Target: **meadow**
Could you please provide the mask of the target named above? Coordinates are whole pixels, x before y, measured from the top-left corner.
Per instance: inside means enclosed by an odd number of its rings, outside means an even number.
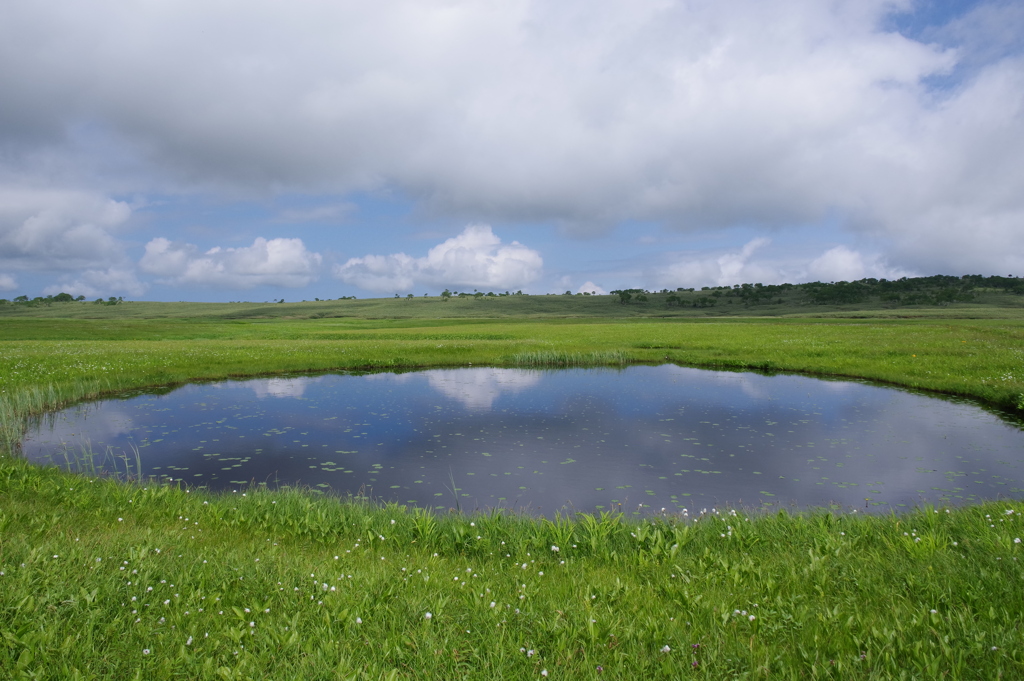
[[[608,298],[512,296],[489,300],[384,300],[353,313],[352,301],[270,304],[273,314],[243,314],[245,304],[74,304],[0,313],[0,423],[4,440],[0,471],[0,674],[8,678],[300,678],[304,679],[499,678],[1014,678],[1024,675],[1020,501],[1004,500],[955,509],[924,507],[900,516],[868,516],[840,510],[762,515],[739,509],[691,509],[636,519],[611,514],[542,519],[505,513],[437,514],[355,497],[337,500],[300,489],[244,489],[220,495],[140,480],[115,481],[34,467],[18,458],[15,444],[28,417],[63,404],[129,389],[229,377],[342,369],[387,370],[434,366],[569,366],[672,362],[694,366],[845,376],[975,398],[1004,413],[1024,411],[1024,315],[1004,296],[999,305],[955,304],[932,310],[892,310],[816,309],[813,316],[709,317],[700,308],[673,315],[605,315]],[[490,306],[492,317],[400,317],[404,308],[429,303],[442,310]],[[604,303],[600,316],[568,307],[558,317],[548,308],[560,299],[566,307]],[[492,312],[510,300],[521,307],[514,315]]]

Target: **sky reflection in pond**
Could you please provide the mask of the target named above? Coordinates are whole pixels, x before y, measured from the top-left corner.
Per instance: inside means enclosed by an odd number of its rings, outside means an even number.
[[[378,499],[442,508],[483,509],[500,506],[550,515],[561,509],[582,511],[699,508],[715,506],[821,506],[831,504],[874,510],[933,502],[954,504],[1000,497],[1024,498],[1024,428],[967,402],[950,401],[861,383],[702,370],[664,365],[558,371],[474,368],[360,375],[348,374],[270,378],[185,386],[163,394],[141,393],[77,406],[44,418],[22,441],[26,457],[41,463],[81,459],[83,444],[109,472],[135,466],[132,444],[139,448],[142,473],[222,490],[252,483],[303,485],[339,493],[369,493]]]

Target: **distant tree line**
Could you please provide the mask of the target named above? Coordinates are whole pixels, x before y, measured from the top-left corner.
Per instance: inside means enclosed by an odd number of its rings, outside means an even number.
[[[860,303],[875,298],[883,302],[898,305],[945,305],[956,302],[967,302],[975,298],[977,293],[983,291],[1001,291],[1017,295],[1024,295],[1024,279],[1014,277],[967,275],[959,277],[947,275],[936,275],[927,277],[905,277],[894,280],[867,278],[851,282],[840,281],[827,283],[817,282],[801,285],[811,304],[833,304]]]
[[[453,291],[446,289],[440,295],[443,302],[448,302],[452,297],[465,298],[474,298],[478,299],[488,297],[498,297],[519,296],[524,295],[521,290],[515,292],[505,291],[504,293],[484,292],[474,289],[473,293]]]
[[[746,283],[729,286],[703,287],[699,292],[694,288],[663,289],[657,293],[635,288],[611,291],[621,305],[652,303],[652,296],[659,296],[653,302],[661,302],[668,306],[688,306],[696,308],[709,308],[724,302],[728,304],[741,304],[746,306],[790,304],[797,305],[841,305],[865,303],[873,299],[891,305],[945,305],[973,300],[979,292],[998,291],[1016,295],[1024,295],[1024,278],[995,276],[967,275],[959,277],[947,275],[937,275],[926,277],[905,277],[893,280],[868,278],[850,282],[846,281],[767,285],[760,283]]]
[[[50,306],[56,304],[78,302],[84,302],[86,299],[84,295],[80,295],[76,297],[64,292],[54,295],[48,295],[44,297],[40,297],[30,298],[26,295],[21,295],[16,297],[11,300],[0,298],[0,306],[4,306],[11,305],[16,306],[33,307]],[[123,303],[123,297],[110,297],[105,300],[101,297],[92,302],[96,304],[115,305]]]
[[[998,292],[1015,295],[1024,295],[1024,278],[1013,276],[989,276],[971,274],[962,276],[938,275],[926,277],[903,277],[895,280],[866,278],[850,282],[845,281],[766,285],[759,283],[746,283],[715,287],[664,289],[654,292],[639,288],[612,290],[609,295],[621,305],[645,305],[661,303],[668,307],[710,308],[722,304],[741,304],[746,307],[764,305],[854,305],[876,300],[889,305],[945,305],[973,300],[979,293]],[[85,296],[62,293],[31,298],[26,295],[17,296],[11,300],[0,298],[0,307],[13,306],[36,307],[86,302]],[[453,297],[478,299],[525,295],[521,291],[485,292],[474,289],[472,293],[445,289],[439,296],[446,303]],[[115,305],[123,303],[123,297],[112,297],[95,299],[92,304]],[[565,291],[564,296],[590,296],[596,293]],[[355,300],[356,296],[344,296],[336,300]],[[407,301],[414,298],[411,292],[404,296]],[[272,302],[285,303],[283,298]],[[395,298],[403,297],[396,293]]]

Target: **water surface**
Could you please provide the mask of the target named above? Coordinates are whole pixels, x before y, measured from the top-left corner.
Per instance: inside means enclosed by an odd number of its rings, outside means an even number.
[[[22,450],[32,460],[117,472],[172,479],[216,489],[236,489],[245,484],[304,485],[338,493],[364,493],[383,500],[440,508],[483,509],[498,506],[534,512],[700,508],[721,505],[840,506],[874,510],[917,505],[923,502],[958,503],[1002,497],[1024,498],[1024,427],[967,402],[946,400],[864,383],[820,380],[799,376],[710,371],[666,365],[551,371],[486,368],[448,369],[406,373],[334,374],[196,384],[158,393],[140,393],[76,406],[41,420],[25,437]]]

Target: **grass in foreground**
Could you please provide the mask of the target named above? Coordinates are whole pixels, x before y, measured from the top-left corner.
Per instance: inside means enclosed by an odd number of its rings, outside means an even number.
[[[1017,678],[1024,674],[1022,503],[996,503],[954,510],[926,508],[899,518],[821,514],[754,516],[721,509],[628,522],[612,514],[550,521],[506,515],[438,516],[402,508],[320,498],[295,490],[210,495],[168,487],[83,478],[6,459],[0,467],[0,672],[5,678],[444,679],[545,678]]]

